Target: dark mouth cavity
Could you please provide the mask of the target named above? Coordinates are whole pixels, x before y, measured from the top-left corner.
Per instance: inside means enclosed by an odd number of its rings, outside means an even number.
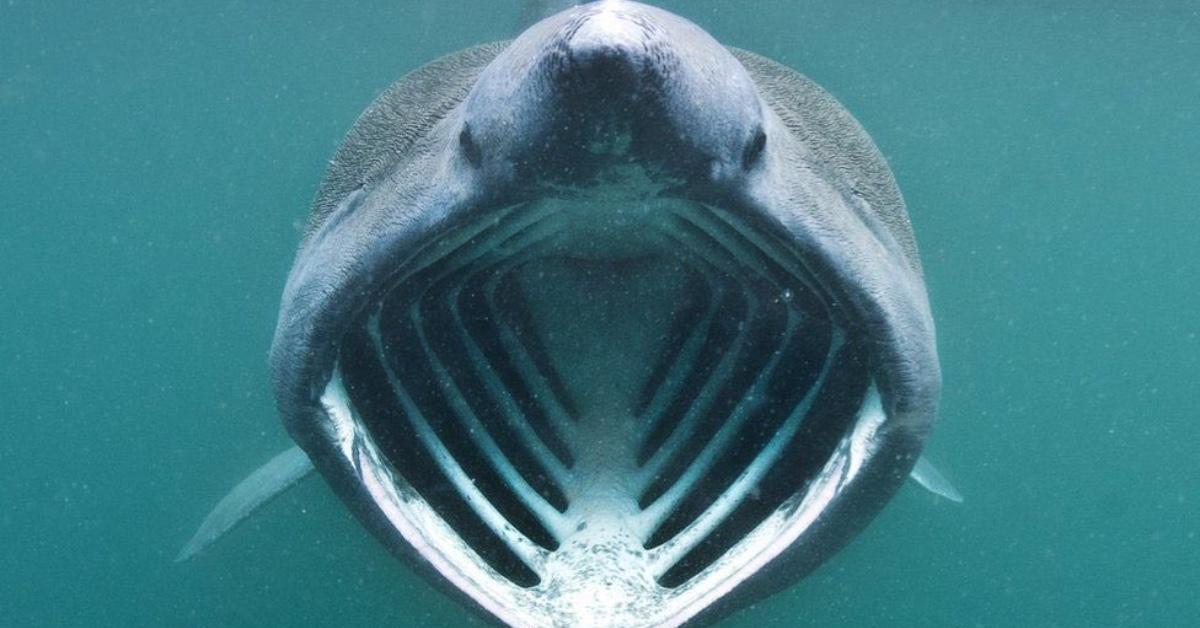
[[[457,233],[472,235],[432,245],[434,252],[401,271],[386,294],[356,321],[340,347],[339,367],[354,412],[395,471],[494,570],[517,586],[536,587],[546,576],[517,549],[514,539],[530,542],[547,556],[562,551],[591,524],[618,521],[640,556],[666,556],[657,563],[646,558],[659,587],[676,588],[700,574],[779,508],[798,501],[854,421],[868,387],[868,356],[861,333],[830,308],[832,298],[781,239],[718,208],[675,201],[602,213],[592,221],[571,203],[547,202],[512,207]],[[488,512],[498,513],[505,525],[498,527]]]

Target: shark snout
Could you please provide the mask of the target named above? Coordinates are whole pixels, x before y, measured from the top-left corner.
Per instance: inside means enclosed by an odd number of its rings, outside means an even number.
[[[732,54],[691,22],[647,6],[631,2],[611,1],[583,6],[540,23],[512,44],[483,75],[466,104],[464,126],[468,133],[471,163],[480,163],[487,179],[517,184],[536,179],[559,185],[583,186],[611,167],[634,161],[672,180],[693,182],[735,178],[747,168],[747,152],[754,154],[762,148],[763,108],[755,83]]]
[[[562,46],[568,59],[566,79],[604,79],[606,74],[653,77],[662,68],[659,62],[669,52],[659,30],[653,21],[633,10],[632,5],[620,2],[602,3],[593,11],[584,13],[576,20],[565,25],[561,32]]]

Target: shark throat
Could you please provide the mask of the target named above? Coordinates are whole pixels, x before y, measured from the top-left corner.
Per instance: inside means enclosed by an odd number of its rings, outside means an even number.
[[[855,427],[874,406],[865,343],[831,305],[833,299],[793,253],[765,229],[740,221],[730,212],[694,202],[649,196],[557,198],[509,207],[447,233],[397,265],[400,270],[342,340],[334,376],[323,398],[343,448],[371,496],[403,536],[436,569],[500,618],[504,608],[520,610],[523,623],[569,619],[602,625],[638,617],[659,623],[663,612],[687,613],[685,602],[713,588],[712,581],[735,581],[755,558],[770,553],[815,487],[848,470],[835,464],[850,446]]]

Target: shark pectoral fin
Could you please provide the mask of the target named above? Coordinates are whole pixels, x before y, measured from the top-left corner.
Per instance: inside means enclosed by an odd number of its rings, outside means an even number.
[[[238,484],[214,507],[176,557],[175,562],[187,560],[211,544],[262,505],[290,487],[313,471],[312,463],[300,447],[292,447],[277,455],[253,472]]]
[[[915,480],[920,486],[933,493],[956,503],[962,503],[964,498],[945,476],[940,473],[927,458],[921,455],[910,474],[911,479]]]

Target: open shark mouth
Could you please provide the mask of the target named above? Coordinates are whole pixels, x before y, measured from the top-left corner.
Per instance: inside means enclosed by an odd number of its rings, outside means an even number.
[[[785,239],[728,211],[695,202],[655,199],[574,202],[557,199],[509,207],[438,238],[402,264],[379,297],[357,317],[339,346],[335,369],[321,399],[332,424],[337,448],[374,504],[407,545],[453,586],[500,620],[519,625],[672,625],[683,623],[743,582],[807,531],[859,471],[885,418],[870,371],[866,336]]]

